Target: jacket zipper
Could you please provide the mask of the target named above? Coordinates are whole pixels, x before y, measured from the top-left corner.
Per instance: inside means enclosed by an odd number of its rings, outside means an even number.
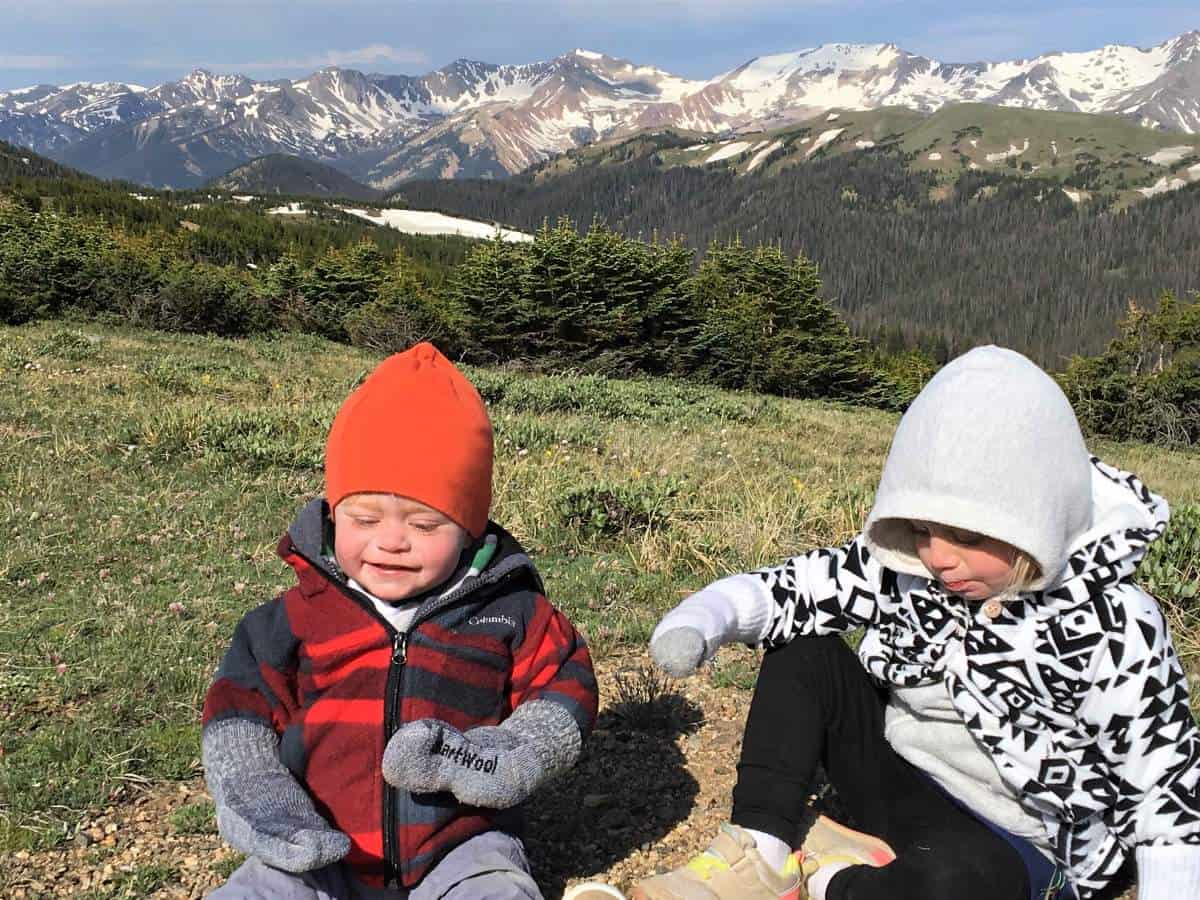
[[[474,588],[464,592],[452,592],[418,608],[406,631],[396,631],[393,637],[388,677],[384,724],[384,735],[385,747],[399,724],[403,674],[407,659],[407,651],[410,635],[421,622],[454,603],[464,594],[473,592]],[[385,886],[402,887],[400,854],[398,845],[396,807],[399,800],[399,790],[385,781],[383,827],[384,873]],[[510,573],[504,573],[494,584],[508,579]]]
[[[401,685],[404,667],[406,663],[410,629],[396,632],[393,638],[388,678],[384,725],[384,735],[385,745],[395,731],[399,723],[400,703],[402,695]],[[383,820],[383,843],[385,867],[384,877],[386,887],[401,885],[399,850],[397,843],[396,805],[399,798],[399,790],[385,781]]]

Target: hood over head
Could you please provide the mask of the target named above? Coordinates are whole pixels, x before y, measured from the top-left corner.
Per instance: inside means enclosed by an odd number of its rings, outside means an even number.
[[[892,570],[925,577],[929,574],[917,556],[910,520],[923,520],[979,533],[1021,549],[1037,563],[1042,574],[1029,589],[1042,590],[1059,582],[1071,554],[1095,525],[1092,462],[1069,401],[1052,378],[1024,356],[1003,348],[988,346],[972,350],[947,364],[930,380],[901,419],[891,445],[873,507],[863,532],[871,553]]]

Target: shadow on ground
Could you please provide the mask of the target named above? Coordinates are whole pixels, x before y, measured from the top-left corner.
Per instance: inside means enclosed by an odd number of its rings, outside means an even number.
[[[559,897],[568,881],[586,878],[603,872],[641,846],[656,842],[689,816],[700,785],[686,769],[684,755],[677,746],[676,738],[697,728],[702,720],[700,708],[679,694],[665,692],[638,699],[636,687],[602,713],[576,767],[554,785],[540,792],[529,807],[526,842],[532,868],[546,898]]]

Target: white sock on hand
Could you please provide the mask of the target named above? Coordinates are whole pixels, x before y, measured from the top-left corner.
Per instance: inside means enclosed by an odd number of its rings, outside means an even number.
[[[746,828],[745,832],[752,837],[761,856],[765,862],[777,871],[782,872],[788,857],[792,851],[788,844],[775,836],[756,830]]]
[[[844,869],[849,867],[850,863],[842,862],[832,862],[821,866],[813,875],[808,878],[806,886],[810,900],[826,900],[826,894],[830,882],[834,876]]]

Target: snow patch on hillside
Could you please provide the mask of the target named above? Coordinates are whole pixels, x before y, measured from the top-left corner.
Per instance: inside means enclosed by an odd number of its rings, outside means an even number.
[[[1139,191],[1143,196],[1149,197],[1179,189],[1188,185],[1188,181],[1180,178],[1169,178],[1163,175],[1153,186],[1146,188],[1140,188]]]
[[[1171,147],[1163,148],[1157,151],[1152,155],[1144,157],[1144,160],[1153,164],[1166,166],[1178,162],[1186,156],[1195,152],[1195,148],[1189,145],[1182,145]]]
[[[532,235],[513,230],[501,228],[494,224],[453,217],[435,212],[397,209],[384,209],[377,212],[368,210],[342,207],[346,213],[371,222],[376,225],[390,227],[401,232],[428,235],[456,235],[465,237],[487,239],[495,237],[498,231],[503,240],[517,242],[533,241]]]
[[[872,148],[876,146],[875,142],[870,140],[860,140],[862,139],[856,141],[855,145],[857,149],[868,149]]]
[[[750,146],[750,142],[746,141],[737,141],[729,144],[720,148],[705,160],[706,163],[710,163],[720,161],[737,155],[745,150]]]
[[[1011,143],[1007,151],[986,154],[986,158],[987,162],[992,163],[999,162],[1011,157],[1019,156],[1028,150],[1030,145],[1030,140],[1026,138],[1023,143],[1023,147],[1018,148]]]
[[[805,156],[810,156],[815,152],[833,141],[845,131],[845,127],[823,131],[816,139],[808,150]]]
[[[754,169],[768,156],[773,152],[782,146],[782,141],[776,140],[758,152],[752,159],[747,167],[746,171],[750,171]]]

